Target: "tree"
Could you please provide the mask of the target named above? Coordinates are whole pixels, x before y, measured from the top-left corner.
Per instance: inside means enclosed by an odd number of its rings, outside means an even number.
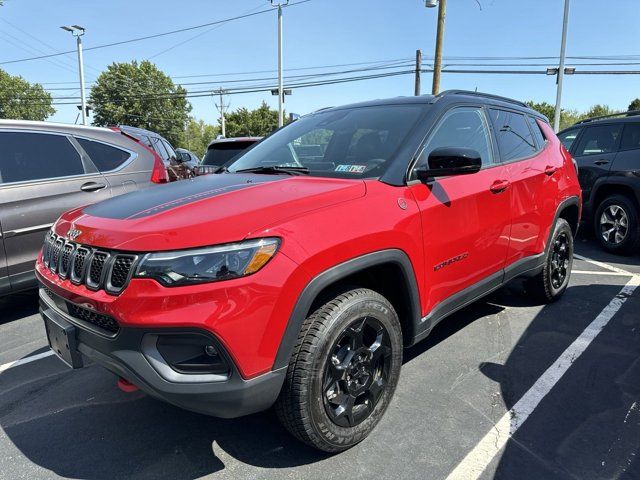
[[[526,104],[531,108],[541,113],[547,117],[551,123],[553,122],[555,111],[555,106],[543,101],[544,102],[539,102],[527,101]],[[576,110],[571,110],[561,109],[559,130],[561,130],[576,123],[579,119],[580,115]]]
[[[249,110],[243,107],[239,108],[225,116],[226,124],[226,135],[229,137],[246,136],[266,136],[276,129],[278,124],[278,112],[272,109],[263,101],[260,107],[254,110]]]
[[[628,111],[640,110],[640,98],[637,98],[631,102],[628,108]]]
[[[187,124],[183,143],[178,145],[189,150],[201,157],[205,154],[209,143],[216,138],[220,131],[219,127],[213,125],[207,124],[202,120],[197,121],[192,117],[190,117]]]
[[[0,69],[0,118],[7,119],[36,120],[42,121],[56,112],[52,105],[52,97],[39,83],[31,84],[20,76],[13,76]]]
[[[186,98],[186,89],[174,84],[170,77],[157,68],[153,63],[145,60],[139,63],[135,61],[128,63],[113,63],[105,71],[100,74],[91,90],[90,100],[94,113],[93,125],[104,126],[118,124],[125,124],[152,130],[164,136],[174,145],[183,143],[185,127],[191,107]]]
[[[589,118],[603,116],[612,114],[616,112],[612,108],[607,105],[600,104],[596,104],[591,107],[585,114],[585,118]]]

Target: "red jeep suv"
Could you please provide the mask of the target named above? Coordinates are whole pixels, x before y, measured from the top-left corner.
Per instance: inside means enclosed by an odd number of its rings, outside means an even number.
[[[543,116],[517,101],[475,92],[449,91],[439,95],[388,99],[322,110],[306,116],[272,134],[219,173],[122,196],[65,213],[51,229],[37,263],[42,313],[51,347],[66,364],[77,369],[88,358],[155,397],[196,412],[232,418],[274,407],[286,428],[298,438],[324,451],[341,451],[363,440],[381,419],[394,393],[402,364],[403,349],[425,338],[441,319],[516,278],[526,277],[527,290],[548,303],[561,297],[568,284],[572,265],[573,242],[580,216],[581,200],[575,165]]]

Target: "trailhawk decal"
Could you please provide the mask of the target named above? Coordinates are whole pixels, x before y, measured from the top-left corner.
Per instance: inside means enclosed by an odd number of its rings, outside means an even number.
[[[460,261],[466,259],[469,255],[468,251],[466,252],[461,254],[447,260],[441,263],[434,266],[433,269],[436,272],[441,269],[452,264]]]
[[[255,186],[266,182],[283,181],[287,179],[277,176],[260,176],[252,174],[214,174],[200,177],[194,180],[184,180],[165,185],[155,186],[113,198],[85,208],[82,213],[92,216],[115,219],[137,219],[149,216],[204,199]]]

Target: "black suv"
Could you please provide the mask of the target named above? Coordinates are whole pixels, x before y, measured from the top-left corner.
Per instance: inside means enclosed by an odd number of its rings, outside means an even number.
[[[605,249],[614,253],[629,254],[636,252],[640,249],[640,111],[631,111],[617,114],[586,119],[559,133],[558,137],[576,160],[579,168],[579,180],[582,188],[584,205],[583,218],[585,222],[592,222],[596,236]]]

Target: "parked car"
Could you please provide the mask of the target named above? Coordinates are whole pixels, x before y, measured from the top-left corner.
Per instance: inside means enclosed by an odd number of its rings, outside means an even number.
[[[208,146],[207,151],[201,162],[200,166],[197,174],[201,175],[215,172],[220,167],[231,163],[232,159],[262,139],[262,137],[238,137],[234,138],[219,138],[212,141]]]
[[[186,149],[182,148],[177,148],[176,151],[177,156],[177,160],[182,162],[185,165],[193,172],[200,163],[201,161],[196,154]]]
[[[162,164],[148,149],[118,130],[41,122],[0,120],[0,222],[2,247],[0,251],[0,295],[38,286],[34,274],[34,263],[46,232],[62,212],[145,187],[153,183],[167,182],[166,173]]]
[[[571,153],[576,160],[579,168],[579,178],[583,193],[584,209],[584,220],[591,225],[600,244],[608,251],[619,254],[629,254],[640,251],[640,111],[634,111],[583,120],[558,134],[562,143]]]
[[[528,292],[545,303],[560,299],[568,284],[573,260],[573,239],[580,219],[581,194],[575,166],[543,116],[514,100],[479,93],[452,90],[441,94],[381,100],[328,109],[304,117],[270,135],[220,173],[116,198],[64,214],[51,230],[37,264],[42,311],[52,348],[71,367],[81,367],[85,356],[153,396],[193,411],[224,417],[236,417],[275,407],[280,420],[294,436],[329,453],[344,450],[363,440],[381,419],[394,393],[402,363],[403,348],[424,339],[443,318],[514,279],[525,277]],[[298,157],[295,146],[321,144],[322,158],[316,148],[308,165]]]
[[[144,144],[154,150],[164,163],[170,182],[193,177],[193,175],[190,169],[179,160],[176,152],[170,142],[160,135],[154,132],[140,128],[123,125],[117,127],[124,132],[136,138]]]

